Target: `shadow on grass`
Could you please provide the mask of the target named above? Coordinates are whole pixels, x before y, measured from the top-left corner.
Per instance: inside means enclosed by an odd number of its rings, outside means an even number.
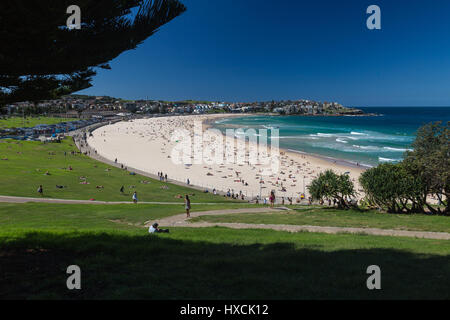
[[[291,243],[238,245],[174,240],[167,236],[161,237],[103,233],[58,234],[42,232],[26,233],[20,240],[9,241],[0,246],[0,299],[255,299],[446,299],[450,297],[449,256],[429,256],[388,249],[324,251],[321,245],[313,246],[306,249],[297,248]],[[82,271],[82,291],[70,291],[66,289],[66,268],[70,265],[79,265]],[[370,291],[366,289],[367,267],[374,264],[380,266],[382,271],[382,291]]]

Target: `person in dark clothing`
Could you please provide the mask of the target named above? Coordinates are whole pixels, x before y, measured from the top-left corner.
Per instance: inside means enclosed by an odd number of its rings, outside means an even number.
[[[160,229],[158,223],[156,223],[152,225],[149,229],[149,233],[153,234],[154,233],[169,233],[169,230],[167,229]]]
[[[188,195],[186,195],[185,200],[185,207],[187,215],[187,218],[190,218],[191,203],[190,199]]]

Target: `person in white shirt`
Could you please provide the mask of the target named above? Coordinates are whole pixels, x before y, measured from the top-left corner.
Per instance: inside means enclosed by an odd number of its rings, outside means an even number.
[[[149,229],[149,233],[150,233],[152,234],[157,232],[157,224],[153,224],[155,225],[151,225]],[[156,229],[155,227],[156,225]]]
[[[149,232],[150,234],[159,233],[169,233],[169,232],[168,228],[167,230],[159,229],[159,225],[156,223],[151,226],[150,225]]]

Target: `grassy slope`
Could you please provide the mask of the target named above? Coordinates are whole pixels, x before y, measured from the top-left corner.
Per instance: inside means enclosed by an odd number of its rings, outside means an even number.
[[[410,230],[444,232],[450,232],[450,220],[448,217],[436,216],[414,215],[394,215],[375,212],[377,211],[359,211],[355,210],[343,211],[325,208],[315,208],[311,209],[302,209],[295,212],[286,212],[269,214],[265,213],[237,214],[217,216],[205,216],[192,219],[191,222],[205,221],[209,222],[226,223],[268,224],[302,225],[323,226],[348,227],[374,228],[389,229]]]
[[[0,204],[0,298],[24,298],[85,299],[89,298],[222,299],[377,298],[449,298],[450,241],[340,234],[336,235],[301,233],[295,234],[263,230],[231,230],[220,228],[194,229],[173,227],[169,235],[149,236],[145,228],[136,227],[144,222],[183,212],[183,206],[145,205],[65,205],[29,203],[25,204]],[[160,181],[154,181],[149,185],[142,185],[138,181],[151,179],[130,175],[120,170],[105,171],[107,166],[81,156],[64,156],[64,151],[74,150],[74,146],[68,140],[62,144],[43,145],[31,142],[0,142],[0,156],[10,158],[0,162],[0,195],[36,196],[37,184],[44,184],[46,197],[88,199],[93,196],[99,200],[129,200],[130,195],[121,196],[118,191],[122,183],[130,193],[129,185],[136,185],[142,200],[157,201],[174,201],[174,195],[193,191],[171,185],[169,190],[162,190]],[[382,291],[372,292],[366,289],[366,268],[374,263],[382,268]],[[82,290],[74,292],[66,289],[66,267],[75,264],[82,268]],[[239,204],[219,204],[211,206],[194,206],[195,211],[243,206]],[[224,201],[211,195],[198,194],[192,201]],[[87,176],[91,185],[79,185],[79,176]],[[66,190],[53,189],[55,184],[68,185]],[[105,185],[105,190],[97,191],[95,185]],[[335,219],[330,216],[326,224],[332,224]],[[73,171],[64,170],[69,164],[73,167]],[[43,175],[46,170],[52,172],[51,176]]]
[[[169,235],[148,236],[146,229],[123,223],[116,223],[112,220],[141,224],[145,221],[182,212],[182,206],[132,205],[107,206],[103,205],[32,204],[4,204],[0,206],[0,298],[108,299],[260,299],[393,298],[449,298],[450,241],[340,234],[336,235],[301,233],[294,234],[263,230],[232,230],[221,228],[192,229],[186,228],[172,228]],[[68,291],[65,286],[67,266],[75,264],[82,268],[82,290],[78,292]],[[372,292],[366,289],[366,268],[374,263],[382,269],[382,291]],[[196,210],[208,210],[210,206],[198,206]]]
[[[68,231],[91,230],[97,230],[102,229],[107,230],[126,229],[127,223],[142,226],[145,222],[184,213],[184,205],[152,205],[140,204],[136,205],[132,204],[114,205],[78,205],[35,203],[18,204],[6,203],[0,203],[0,231],[24,229],[43,230],[55,230],[55,229]],[[222,204],[218,203],[213,205],[193,205],[192,209],[196,212],[223,209],[230,209],[242,207],[242,204]],[[112,221],[119,221],[123,223],[117,223]]]
[[[0,276],[0,298],[103,299],[337,299],[352,298],[356,299],[423,298],[449,299],[450,242],[417,239],[343,235],[310,234],[306,233],[292,234],[272,231],[250,230],[229,230],[220,228],[196,229],[171,229],[172,234],[156,236],[147,235],[145,230],[135,230],[112,231],[101,230],[76,232],[52,231],[13,231],[0,233],[0,256],[2,260]],[[380,265],[382,272],[382,291],[373,292],[366,289],[366,268],[372,264]],[[80,266],[82,273],[82,290],[76,292],[68,291],[65,286],[67,266],[74,264]]]
[[[0,195],[23,196],[38,197],[37,190],[38,186],[42,184],[44,189],[44,197],[51,198],[87,200],[92,199],[103,201],[131,201],[132,192],[137,191],[140,201],[183,202],[183,199],[176,199],[176,195],[195,194],[192,198],[192,202],[230,202],[222,197],[203,193],[187,188],[173,185],[169,185],[169,190],[161,189],[166,183],[140,176],[131,176],[128,172],[113,167],[110,171],[106,171],[110,166],[91,159],[83,155],[71,155],[70,151],[78,151],[72,141],[67,139],[60,144],[44,144],[40,142],[21,142],[9,140],[0,141],[0,158],[8,158],[0,161]],[[88,185],[80,184],[82,176],[87,177]],[[125,188],[125,193],[121,195],[119,191],[123,184]],[[57,189],[56,185],[68,186],[64,189]],[[141,184],[143,180],[152,182],[149,184]],[[96,186],[104,186],[104,189],[96,189]],[[70,165],[74,169],[71,171],[67,170]],[[44,175],[48,170],[51,175]],[[63,152],[67,152],[66,157]],[[133,186],[137,188],[129,188]]]
[[[29,117],[24,120],[22,117],[12,117],[5,120],[0,118],[0,128],[10,128],[29,127],[33,127],[40,124],[48,124],[46,125],[57,124],[63,122],[76,121],[80,119],[72,118],[64,118],[42,117],[35,117],[31,118]]]

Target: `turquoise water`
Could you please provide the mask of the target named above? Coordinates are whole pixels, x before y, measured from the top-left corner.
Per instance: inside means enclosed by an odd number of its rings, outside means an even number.
[[[450,108],[426,107],[415,108],[384,107],[380,108],[360,108],[367,112],[379,114],[379,116],[312,117],[294,116],[264,116],[260,115],[248,117],[223,119],[216,122],[214,126],[222,130],[233,127],[261,129],[276,128],[280,130],[279,137],[275,136],[271,139],[279,139],[280,148],[290,149],[338,159],[342,159],[363,165],[374,166],[384,162],[397,162],[402,160],[405,152],[411,149],[411,144],[414,140],[417,129],[423,125],[430,122],[441,121],[445,122],[450,121]]]

